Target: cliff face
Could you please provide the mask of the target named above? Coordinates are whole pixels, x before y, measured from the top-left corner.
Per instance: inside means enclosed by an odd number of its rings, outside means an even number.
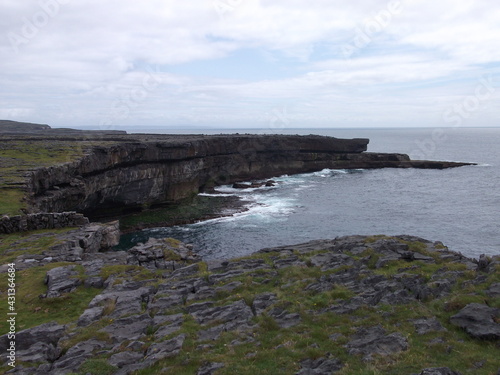
[[[84,157],[74,162],[35,170],[31,173],[27,184],[33,211],[56,212],[74,210],[88,214],[114,209],[117,214],[129,209],[144,207],[185,198],[197,193],[206,187],[251,179],[264,179],[278,175],[311,172],[328,168],[358,168],[409,167],[414,166],[407,155],[391,154],[365,153],[369,139],[355,139],[349,140],[318,136],[267,136],[245,135],[195,136],[133,135],[116,138],[110,143],[103,142],[88,149]],[[453,165],[432,164],[419,167],[443,168]]]
[[[28,185],[34,209],[49,212],[58,212],[72,210],[89,213],[96,210],[141,207],[169,201],[175,201],[197,193],[206,186],[230,183],[240,180],[267,178],[281,174],[313,171],[333,166],[332,161],[342,161],[367,149],[368,139],[344,140],[326,137],[270,136],[131,136],[110,145],[95,146],[89,149],[86,156],[76,162],[38,169],[30,174]]]

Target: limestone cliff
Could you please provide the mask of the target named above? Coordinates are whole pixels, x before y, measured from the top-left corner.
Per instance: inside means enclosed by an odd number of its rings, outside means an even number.
[[[306,173],[329,168],[369,168],[400,167],[445,168],[464,164],[433,162],[412,162],[407,155],[395,154],[365,153],[369,139],[341,139],[320,136],[256,135],[216,135],[212,136],[194,135],[124,135],[106,136],[100,135],[98,141],[86,147],[85,155],[76,161],[37,169],[28,174],[27,189],[32,212],[51,212],[76,211],[92,215],[98,211],[105,212],[112,209],[117,215],[125,211],[183,199],[199,192],[206,187],[251,179],[263,179],[284,174]],[[88,136],[84,138],[63,138],[79,147],[90,140],[95,141]],[[30,136],[33,143],[42,140],[47,141],[47,137]]]

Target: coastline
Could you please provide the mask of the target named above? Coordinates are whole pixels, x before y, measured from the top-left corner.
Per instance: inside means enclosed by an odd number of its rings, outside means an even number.
[[[248,367],[249,359],[260,366],[263,374],[298,374],[321,373],[357,374],[369,367],[383,373],[420,373],[456,374],[465,369],[479,369],[486,374],[495,372],[500,334],[500,256],[468,258],[447,248],[442,243],[411,236],[349,236],[265,249],[245,257],[210,260],[201,259],[194,247],[174,239],[151,239],[124,251],[111,250],[119,243],[119,222],[103,224],[93,222],[80,228],[65,228],[1,235],[2,274],[8,271],[7,263],[16,266],[18,308],[22,313],[17,332],[17,367],[23,373],[86,373],[98,368],[109,373],[128,374],[163,370],[183,374],[216,373],[221,375],[255,373],[255,367]],[[50,163],[39,171],[37,176],[51,175],[54,180],[73,170],[92,172],[78,175],[67,183],[47,183],[49,199],[61,199],[68,191],[78,197],[84,186],[93,189],[101,176],[135,177],[128,182],[132,196],[122,196],[118,187],[104,191],[110,196],[130,199],[159,186],[145,182],[167,173],[170,179],[211,168],[210,159],[204,158],[200,164],[192,163],[196,149],[174,143],[176,148],[166,147],[168,169],[158,170],[148,154],[153,149],[137,144],[124,148],[121,144],[94,145],[91,153],[84,147],[69,155],[61,145],[63,164]],[[204,197],[192,196],[148,204],[128,205],[131,210],[140,209],[143,213],[130,216],[129,228],[175,224],[213,218],[244,209],[244,203],[236,197]],[[306,163],[313,162],[316,168],[332,162],[359,166],[360,158],[375,162],[379,154],[352,154],[348,157],[308,152],[289,155],[285,162],[293,164],[296,158],[305,163],[295,170],[310,170]],[[393,154],[379,166],[439,168],[447,166],[440,162],[408,161],[406,156]],[[113,162],[101,172],[83,156],[96,153]],[[147,164],[131,157],[136,152],[145,152]],[[186,162],[182,168],[173,167],[172,159],[179,158]],[[147,174],[137,174],[136,165],[149,167]],[[479,330],[466,322],[479,316]],[[207,191],[217,185],[212,182],[202,184]],[[6,336],[1,336],[0,349],[6,345]],[[254,180],[234,177],[234,181]]]

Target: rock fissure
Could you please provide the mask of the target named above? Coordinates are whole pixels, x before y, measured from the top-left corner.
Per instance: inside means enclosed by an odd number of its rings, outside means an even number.
[[[93,277],[100,277],[100,291],[74,319],[75,324],[44,323],[17,333],[23,342],[19,352],[20,371],[26,374],[54,374],[79,373],[89,362],[115,369],[113,373],[131,374],[138,370],[161,365],[174,373],[187,365],[204,373],[208,363],[219,363],[212,370],[226,369],[239,373],[240,359],[233,352],[241,349],[242,357],[265,361],[270,352],[282,367],[272,371],[278,374],[333,374],[345,368],[359,369],[380,366],[381,373],[392,368],[412,369],[418,373],[428,373],[432,369],[417,368],[413,358],[421,354],[424,345],[429,347],[421,359],[427,363],[436,350],[434,345],[458,346],[459,350],[448,350],[449,361],[438,354],[440,368],[455,368],[453,364],[470,360],[459,353],[467,346],[478,349],[476,355],[470,354],[471,367],[478,363],[491,373],[496,357],[494,346],[484,347],[483,341],[500,342],[498,317],[500,309],[488,305],[499,305],[495,292],[500,257],[481,258],[481,262],[466,258],[443,247],[441,243],[408,236],[384,237],[350,236],[262,250],[247,258],[205,262],[194,255],[192,247],[172,239],[153,239],[126,252],[102,253],[85,253],[71,264],[49,269],[46,273],[47,290],[44,300],[67,298],[93,286],[86,281]],[[73,278],[78,267],[83,268],[85,283]],[[374,262],[368,254],[391,260],[387,262]],[[9,343],[5,334],[0,339],[0,351]],[[461,330],[471,337],[471,342],[463,342]],[[404,363],[405,358],[412,358],[410,365]],[[467,303],[473,298],[484,302]],[[436,287],[436,281],[447,287]]]

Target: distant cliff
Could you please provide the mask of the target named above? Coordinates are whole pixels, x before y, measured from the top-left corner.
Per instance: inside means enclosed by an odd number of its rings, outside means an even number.
[[[35,131],[37,132],[46,131],[51,129],[50,125],[44,124],[40,124],[21,122],[14,121],[8,120],[0,120],[0,133],[10,133],[31,132]]]
[[[0,120],[0,134],[37,134],[56,135],[87,134],[94,137],[97,134],[126,134],[126,131],[116,130],[83,130],[68,128],[53,128],[46,124],[41,124],[22,122],[7,120]]]
[[[26,175],[27,198],[32,212],[53,212],[76,211],[91,215],[112,211],[117,215],[131,209],[139,209],[186,198],[213,186],[232,183],[239,181],[264,179],[279,175],[311,172],[329,168],[347,169],[352,168],[416,167],[425,168],[443,168],[464,165],[460,163],[411,161],[407,155],[397,154],[365,153],[369,139],[340,139],[322,136],[256,135],[125,135],[85,137],[55,136],[53,140],[48,136],[23,136],[32,144],[40,143],[40,147],[55,140],[73,143],[77,147],[86,144],[84,156],[75,161],[36,169]],[[21,137],[4,137],[4,141],[19,141]]]

